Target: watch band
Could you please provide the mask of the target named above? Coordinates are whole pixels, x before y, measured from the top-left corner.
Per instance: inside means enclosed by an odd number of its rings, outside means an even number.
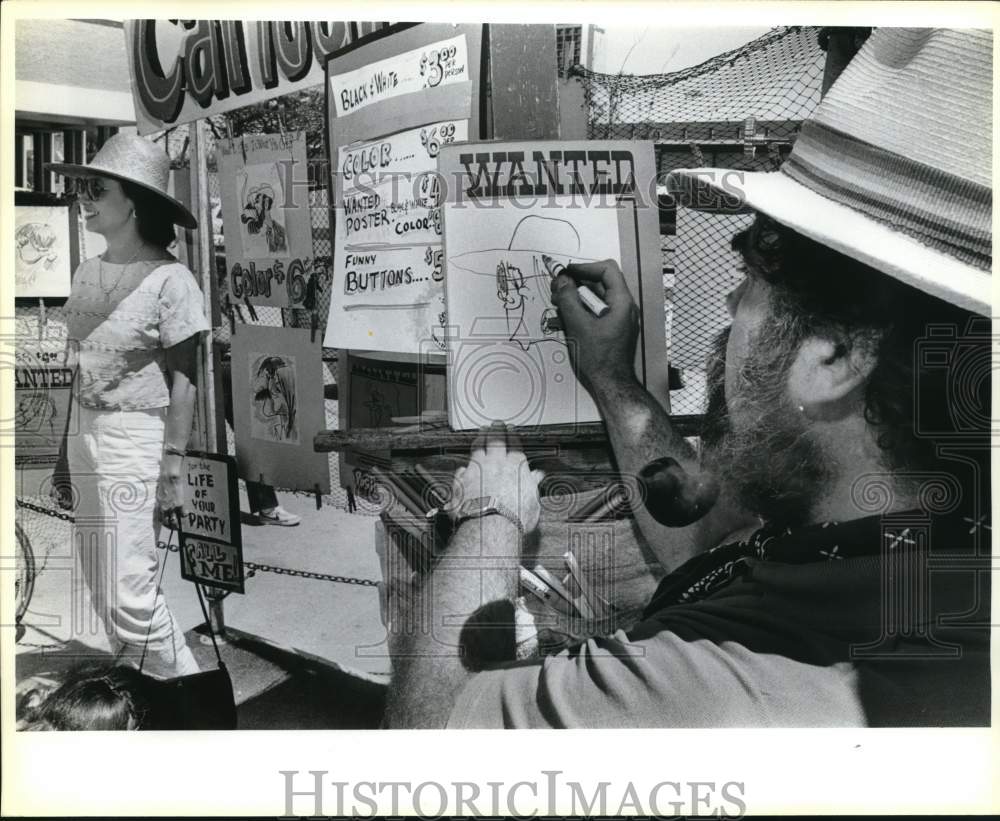
[[[454,527],[456,528],[464,522],[470,519],[481,518],[491,515],[499,515],[511,522],[517,529],[520,537],[525,537],[525,529],[523,523],[518,515],[513,511],[501,503],[494,503],[491,510],[484,513],[480,516],[468,516],[460,518],[455,522]]]
[[[496,513],[502,516],[514,524],[518,531],[519,535],[523,538],[525,535],[525,527],[519,515],[502,504],[499,503],[495,505]]]

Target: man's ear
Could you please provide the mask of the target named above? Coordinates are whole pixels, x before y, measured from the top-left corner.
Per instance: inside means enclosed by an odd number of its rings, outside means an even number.
[[[876,340],[858,335],[851,339],[822,336],[810,336],[802,342],[789,371],[788,386],[790,399],[808,418],[828,420],[838,419],[851,412],[856,405],[859,393],[867,382],[877,362]]]

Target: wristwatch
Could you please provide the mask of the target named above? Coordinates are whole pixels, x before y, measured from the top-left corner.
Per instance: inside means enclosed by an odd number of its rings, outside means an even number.
[[[479,518],[494,514],[502,516],[515,525],[520,535],[524,537],[524,526],[519,516],[492,496],[482,496],[464,500],[456,507],[445,506],[433,508],[427,512],[426,517],[431,520],[439,520],[445,516],[451,521],[452,529],[456,529],[460,524],[468,519]]]

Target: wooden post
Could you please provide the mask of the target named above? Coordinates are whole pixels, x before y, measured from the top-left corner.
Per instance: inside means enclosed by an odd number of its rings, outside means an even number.
[[[488,28],[489,75],[488,80],[490,121],[492,126],[490,138],[499,140],[530,139],[560,139],[560,118],[557,77],[555,27],[550,25],[503,25],[491,24]]]
[[[209,198],[205,132],[203,120],[195,120],[190,126],[193,136],[192,145],[193,149],[190,169],[191,181],[191,205],[199,224],[193,262],[197,269],[196,273],[203,293],[205,313],[212,319],[213,327],[217,322],[217,310],[213,313],[214,267],[212,226]],[[217,446],[217,430],[215,408],[214,372],[211,343],[201,345],[198,378],[201,389],[198,393],[196,417],[201,440],[197,444],[198,449],[209,450]]]
[[[827,52],[821,89],[821,94],[824,96],[863,44],[871,32],[871,28],[849,27],[828,27],[820,30],[819,37],[820,46]]]

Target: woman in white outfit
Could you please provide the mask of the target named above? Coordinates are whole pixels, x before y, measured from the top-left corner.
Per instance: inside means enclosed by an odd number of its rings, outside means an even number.
[[[73,424],[65,448],[72,485],[75,546],[95,610],[121,658],[137,665],[146,647],[143,671],[158,677],[173,677],[199,671],[180,627],[157,588],[158,551],[161,523],[173,527],[183,514],[182,464],[194,413],[199,335],[211,328],[204,314],[202,294],[192,273],[165,250],[175,240],[174,224],[193,228],[198,224],[188,209],[167,193],[169,159],[159,146],[136,135],[115,135],[106,142],[89,165],[51,164],[50,169],[65,176],[67,191],[78,195],[87,230],[103,235],[108,246],[103,255],[83,261],[74,274],[71,294],[65,306],[71,353],[78,352]]]

